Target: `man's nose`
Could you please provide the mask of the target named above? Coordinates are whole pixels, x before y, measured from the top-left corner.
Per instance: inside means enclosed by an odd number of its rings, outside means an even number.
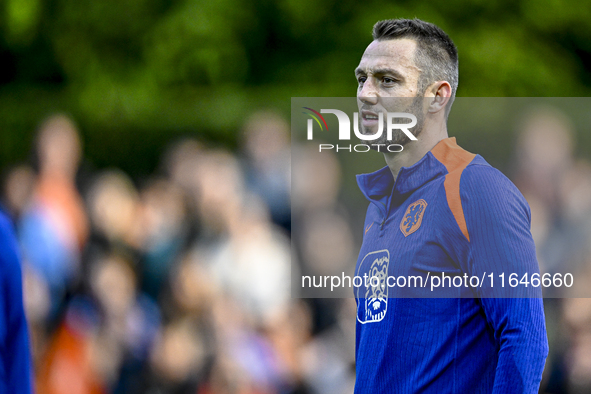
[[[358,92],[358,97],[363,103],[371,105],[376,105],[378,102],[378,93],[377,88],[373,82],[371,78],[368,78],[363,85],[363,87]]]

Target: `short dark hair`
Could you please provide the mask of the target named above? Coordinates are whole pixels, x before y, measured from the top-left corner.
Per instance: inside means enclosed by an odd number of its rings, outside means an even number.
[[[415,18],[416,19],[390,19],[377,22],[373,28],[373,39],[378,41],[394,39],[410,38],[416,41],[417,47],[415,54],[415,62],[422,71],[418,88],[421,93],[432,83],[444,80],[450,83],[452,90],[450,105],[454,98],[458,84],[458,55],[456,46],[450,38],[442,29],[435,25]]]

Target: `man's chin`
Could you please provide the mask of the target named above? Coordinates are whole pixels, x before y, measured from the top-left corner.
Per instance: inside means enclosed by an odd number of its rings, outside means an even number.
[[[365,136],[374,136],[377,132],[378,130],[378,126],[370,126],[372,127],[364,126],[362,124],[360,131],[361,134]],[[372,141],[365,141],[368,142],[374,142]],[[378,138],[380,139],[384,138],[382,137]]]

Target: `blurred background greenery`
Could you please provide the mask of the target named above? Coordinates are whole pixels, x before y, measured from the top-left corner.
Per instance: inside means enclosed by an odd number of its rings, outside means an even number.
[[[453,38],[459,48],[461,77],[458,96],[588,96],[591,92],[591,29],[586,28],[591,16],[591,1],[585,0],[574,5],[564,0],[475,1],[453,0],[442,2],[397,1],[394,5],[379,1],[325,0],[100,0],[2,0],[0,8],[0,57],[3,65],[0,82],[0,167],[26,160],[39,121],[53,112],[64,111],[78,121],[84,142],[85,157],[96,167],[117,166],[135,177],[153,172],[163,145],[176,136],[193,135],[213,144],[234,148],[239,143],[241,126],[246,116],[259,108],[275,108],[288,116],[291,96],[352,96],[355,88],[353,70],[371,38],[371,27],[377,20],[395,17],[418,17],[439,25]]]

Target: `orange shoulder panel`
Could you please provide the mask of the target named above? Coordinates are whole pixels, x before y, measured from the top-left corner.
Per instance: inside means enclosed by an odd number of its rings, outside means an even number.
[[[446,168],[448,172],[445,178],[444,185],[448,204],[453,215],[460,229],[469,242],[470,239],[461,202],[460,193],[460,180],[463,171],[469,163],[473,160],[476,155],[466,151],[457,145],[454,137],[441,140],[431,151],[435,158],[441,162]]]

